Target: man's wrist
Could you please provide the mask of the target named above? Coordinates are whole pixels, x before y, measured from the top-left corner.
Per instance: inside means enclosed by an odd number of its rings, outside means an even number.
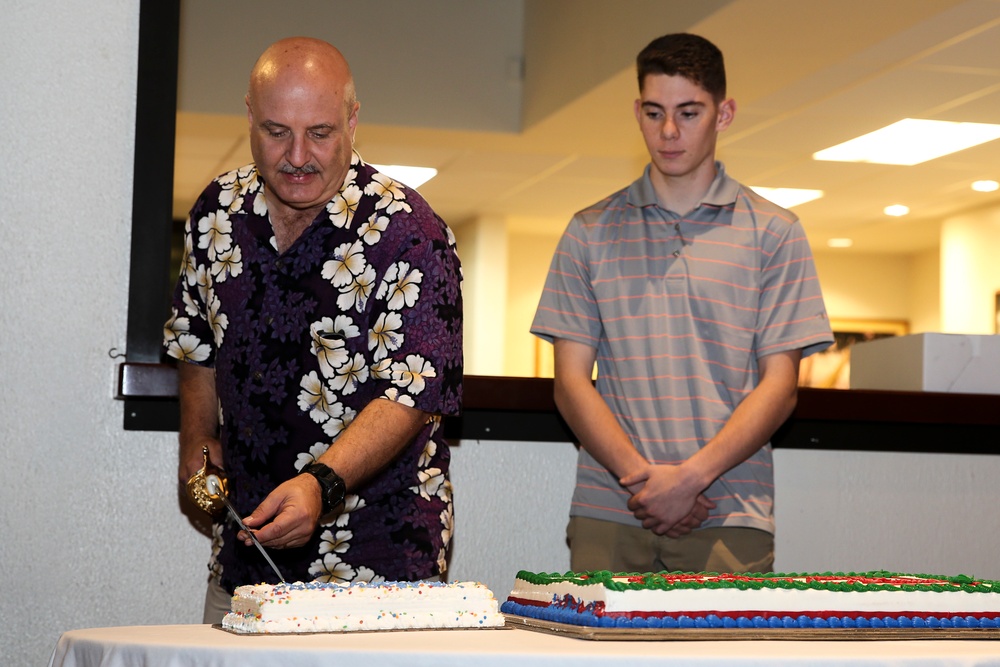
[[[343,479],[327,465],[319,462],[313,462],[302,469],[302,474],[307,474],[315,478],[319,485],[322,504],[322,514],[326,515],[342,504],[346,495],[346,485]]]

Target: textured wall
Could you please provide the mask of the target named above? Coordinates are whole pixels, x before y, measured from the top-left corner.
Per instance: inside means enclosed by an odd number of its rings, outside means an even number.
[[[44,665],[61,631],[78,627],[142,623],[176,623],[198,621],[206,548],[204,541],[177,509],[175,436],[123,432],[121,403],[112,399],[116,364],[108,349],[124,347],[130,234],[138,6],[133,0],[53,1],[42,3],[4,2],[0,44],[0,135],[4,165],[0,175],[0,254],[4,262],[0,300],[0,438],[4,462],[0,470],[0,559],[4,592],[0,599],[0,625],[3,629],[2,665]]]

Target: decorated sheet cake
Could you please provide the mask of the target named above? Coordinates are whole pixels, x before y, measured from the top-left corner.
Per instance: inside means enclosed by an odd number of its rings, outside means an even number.
[[[800,574],[616,573],[605,571],[558,574],[520,572],[517,576],[513,590],[501,609],[509,618],[536,619],[560,625],[618,629],[780,629],[784,630],[803,629],[995,629],[1000,627],[1000,582],[960,576],[913,575],[887,572]]]
[[[438,583],[418,582],[389,582],[374,584],[361,583],[343,584],[310,582],[238,586],[232,599],[231,612],[225,615],[222,628],[240,634],[267,634],[456,628],[495,628],[504,626],[504,616],[498,612],[498,603],[492,592],[483,584],[471,582]]]

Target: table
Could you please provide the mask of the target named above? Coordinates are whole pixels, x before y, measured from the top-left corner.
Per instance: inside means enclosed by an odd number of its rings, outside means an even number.
[[[528,667],[555,665],[624,665],[633,666],[676,664],[705,666],[844,665],[935,665],[1000,665],[1000,641],[962,640],[880,641],[704,641],[590,641],[520,629],[454,630],[267,636],[234,635],[208,625],[173,625],[117,627],[73,630],[61,635],[48,667],[112,667],[142,665],[146,667],[178,667],[209,665],[217,667],[253,667],[260,666],[305,667],[339,665],[429,667],[469,666],[486,667],[514,665]]]

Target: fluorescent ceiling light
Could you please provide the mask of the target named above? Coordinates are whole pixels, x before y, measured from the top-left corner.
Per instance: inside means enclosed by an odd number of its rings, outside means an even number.
[[[849,238],[832,238],[827,241],[827,246],[831,248],[847,248],[853,246],[853,240]]]
[[[790,208],[822,197],[825,193],[821,190],[789,188],[778,188],[750,186],[752,190],[769,200],[785,208]]]
[[[401,165],[379,165],[374,163],[371,165],[379,171],[400,182],[412,188],[416,189],[437,175],[437,170],[433,168]]]
[[[909,207],[901,204],[894,204],[884,208],[883,212],[887,215],[895,217],[899,217],[907,215],[910,211]]]
[[[992,180],[980,180],[973,183],[971,187],[974,191],[981,192],[993,192],[1000,189],[1000,183]]]
[[[1000,125],[979,123],[968,123],[914,119],[907,118],[883,128],[813,154],[815,160],[904,165],[914,165],[996,139],[1000,137]]]

